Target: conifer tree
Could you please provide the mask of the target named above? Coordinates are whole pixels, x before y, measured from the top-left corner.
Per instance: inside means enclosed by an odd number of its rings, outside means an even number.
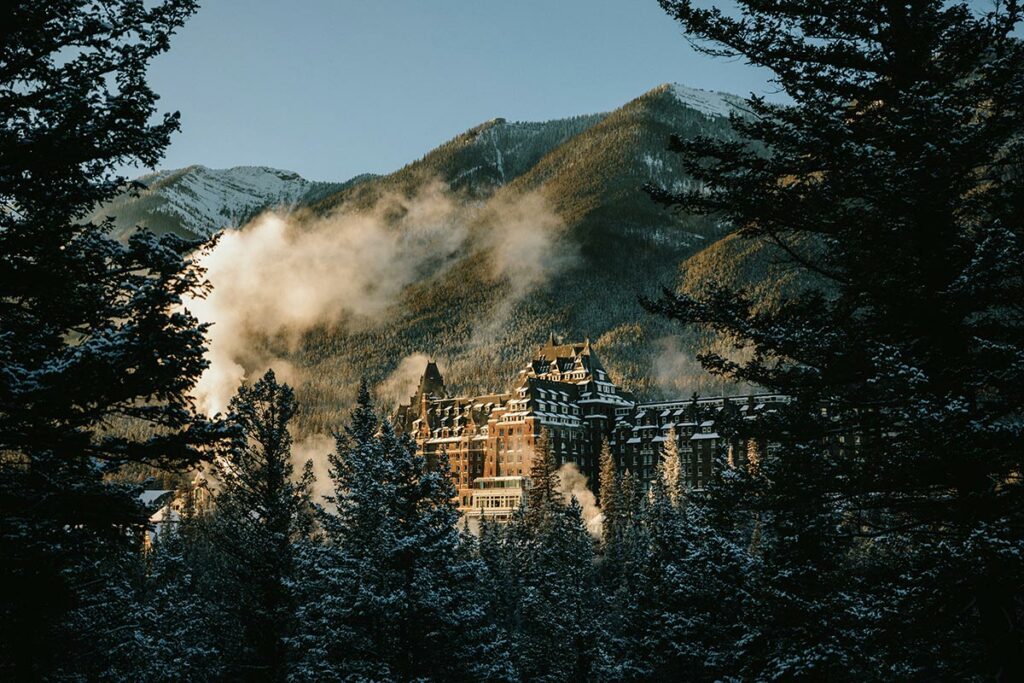
[[[186,511],[180,524],[164,524],[147,556],[148,572],[135,601],[140,623],[140,639],[131,645],[136,651],[135,668],[125,680],[169,681],[173,680],[210,681],[221,679],[225,673],[225,661],[214,635],[223,628],[224,613],[210,607],[216,604],[216,597],[203,583],[203,567],[197,566],[196,535],[200,530],[194,518]]]
[[[483,588],[488,620],[497,633],[493,640],[504,647],[514,679],[519,678],[515,654],[519,652],[517,644],[523,640],[523,628],[526,623],[523,598],[529,589],[528,573],[524,570],[529,564],[533,547],[531,533],[525,522],[525,502],[515,511],[508,523],[503,525],[492,520],[482,520],[480,536],[479,551],[483,567]]]
[[[638,524],[640,520],[640,513],[643,496],[642,487],[634,473],[627,469],[621,479],[619,500],[620,512],[619,517],[623,533]]]
[[[757,671],[744,670],[750,644],[760,642],[760,634],[748,614],[755,613],[761,604],[757,597],[757,561],[742,548],[732,543],[707,522],[699,502],[693,501],[682,507],[673,505],[661,481],[655,481],[643,510],[643,543],[635,569],[638,575],[625,607],[634,625],[633,635],[626,642],[628,669],[641,680],[719,680],[731,678],[757,678]]]
[[[662,449],[658,470],[658,477],[665,493],[672,505],[678,506],[682,502],[684,488],[683,477],[683,466],[678,444],[677,433],[673,425],[667,433],[666,440]]]
[[[110,224],[84,222],[89,212],[127,186],[118,171],[127,165],[155,166],[178,126],[178,114],[157,115],[155,94],[145,82],[150,61],[168,48],[170,37],[196,8],[194,0],[171,0],[143,4],[130,0],[15,0],[0,7],[0,338],[0,625],[0,678],[30,679],[44,675],[78,637],[63,631],[65,618],[85,600],[92,566],[116,567],[146,526],[149,516],[134,487],[114,482],[113,475],[130,463],[181,469],[200,461],[204,447],[219,438],[216,428],[195,413],[188,393],[205,367],[203,327],[179,306],[184,296],[202,296],[204,284],[198,268],[182,256],[187,245],[177,238],[138,233],[124,245],[109,238]]]
[[[599,476],[598,480],[600,500],[603,518],[602,527],[602,538],[605,546],[616,534],[619,512],[619,477],[608,441],[605,438],[602,442],[599,458]]]
[[[599,456],[599,467],[598,492],[602,506],[606,503],[605,499],[606,495],[610,498],[616,487],[617,471],[614,456],[612,452],[607,438],[602,440]]]
[[[350,424],[339,438],[337,452],[332,456],[333,510],[322,509],[320,515],[328,544],[308,565],[310,590],[300,610],[301,628],[294,641],[303,654],[293,675],[294,679],[463,680],[475,677],[503,680],[508,665],[485,639],[489,636],[478,582],[481,564],[463,550],[447,457],[442,453],[432,469],[406,436],[397,435],[388,421],[378,420],[365,382]]]
[[[643,681],[649,668],[643,661],[641,645],[650,633],[641,598],[648,560],[648,528],[643,524],[646,498],[640,495],[634,476],[628,470],[621,479],[617,507],[618,522],[615,537],[605,540],[605,548],[600,567],[600,574],[603,597],[601,615],[601,643],[598,676],[604,680]]]
[[[662,0],[662,4],[710,54],[737,56],[770,71],[792,106],[750,99],[748,115],[732,119],[745,142],[672,141],[700,190],[679,195],[654,189],[655,198],[689,211],[715,215],[732,223],[743,237],[773,246],[802,274],[802,289],[774,308],[760,307],[748,293],[718,282],[690,295],[668,291],[650,308],[680,322],[704,326],[751,350],[747,361],[709,353],[700,357],[706,369],[793,397],[770,417],[748,423],[740,432],[778,444],[774,457],[763,461],[746,504],[761,520],[763,557],[770,565],[779,602],[767,612],[777,640],[763,654],[761,676],[1024,677],[1024,644],[1020,622],[1024,574],[1024,541],[1018,454],[1024,449],[1019,407],[1024,404],[1024,255],[1022,251],[1024,46],[1016,33],[1022,16],[1018,2],[999,3],[984,13],[965,3],[935,0],[802,3],[744,2],[736,13],[701,7],[687,0]],[[900,640],[874,637],[885,627],[886,597],[911,593],[930,605],[899,620]],[[931,653],[937,641],[948,645],[935,657],[914,657],[913,652]]]
[[[550,443],[550,437],[546,429],[542,429],[539,437],[535,443],[530,472],[530,486],[527,493],[526,525],[536,528],[548,521],[553,509],[561,504],[560,486],[556,467]]]
[[[290,423],[296,412],[294,393],[288,385],[277,384],[274,372],[270,370],[252,386],[241,386],[229,405],[229,420],[239,428],[239,436],[215,463],[220,489],[215,498],[214,533],[222,559],[223,585],[220,607],[237,615],[241,639],[231,657],[229,675],[259,680],[284,680],[287,673],[288,655],[287,643],[294,629],[295,598],[292,587],[296,573],[294,544],[310,534],[312,470],[307,467],[296,482],[291,457]]]
[[[520,624],[514,635],[512,647],[519,675],[525,680],[548,681],[584,681],[593,679],[599,659],[600,632],[598,628],[598,605],[593,560],[594,545],[583,521],[581,507],[573,497],[568,504],[549,508],[548,516],[540,527],[525,526],[531,535],[525,551],[517,550],[516,569],[523,577],[518,595]]]
[[[112,557],[108,556],[95,561],[88,568],[77,568],[76,573],[80,579],[88,578],[92,589],[81,596],[68,614],[64,631],[66,635],[65,649],[52,665],[55,671],[48,677],[57,680],[97,680],[128,681],[137,680],[138,671],[145,663],[145,649],[139,647],[140,620],[136,602],[144,569],[142,559],[138,554],[126,553]]]

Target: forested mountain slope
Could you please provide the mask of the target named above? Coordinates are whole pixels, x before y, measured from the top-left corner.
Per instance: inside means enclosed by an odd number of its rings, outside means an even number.
[[[366,214],[391,226],[388,241],[417,244],[415,218],[403,222],[402,215],[423,194],[445,207],[458,234],[443,251],[414,261],[416,271],[382,314],[355,324],[342,314],[302,332],[300,340],[257,334],[248,343],[256,356],[286,359],[304,409],[298,420],[303,431],[326,431],[336,426],[361,377],[366,377],[394,401],[423,357],[437,358],[451,387],[467,391],[499,390],[511,380],[537,344],[553,332],[569,338],[591,338],[615,379],[641,395],[656,396],[732,390],[704,376],[692,356],[703,341],[645,313],[636,301],[639,294],[656,294],[659,286],[691,286],[715,272],[757,274],[763,271],[743,264],[755,253],[724,238],[729,228],[706,218],[674,214],[651,201],[641,188],[649,181],[677,191],[689,185],[677,155],[666,150],[670,135],[734,138],[728,113],[743,106],[740,97],[663,84],[612,112],[537,123],[490,120],[460,135],[392,174],[365,176],[341,185],[311,183],[289,172],[250,168],[215,171],[199,167],[157,173],[142,179],[149,187],[141,197],[121,200],[101,210],[116,215],[119,228],[139,223],[192,236],[246,221],[267,208],[290,206],[289,220],[301,230],[331,230],[332,216]],[[338,241],[353,238],[339,226]],[[238,359],[248,372],[262,369]]]
[[[675,215],[654,204],[641,189],[649,180],[678,190],[690,181],[680,173],[678,157],[666,150],[669,134],[734,136],[723,110],[692,105],[728,102],[721,97],[672,86],[661,86],[603,117],[583,117],[557,123],[559,135],[537,133],[533,144],[493,153],[491,143],[538,124],[509,124],[497,121],[475,128],[393,175],[367,182],[325,199],[316,208],[321,211],[351,203],[364,203],[386,191],[411,191],[426,178],[439,177],[466,201],[477,201],[499,213],[537,195],[561,222],[545,251],[545,257],[564,255],[563,264],[520,296],[508,297],[516,276],[494,277],[487,250],[470,241],[441,272],[410,287],[383,323],[355,331],[325,330],[309,335],[294,361],[309,372],[300,397],[315,408],[304,417],[311,428],[325,429],[334,418],[329,407],[345,398],[362,374],[381,382],[412,353],[438,358],[450,384],[470,392],[504,387],[535,347],[552,331],[570,338],[591,337],[615,378],[644,396],[722,390],[701,373],[691,357],[699,339],[673,340],[680,332],[641,310],[636,296],[679,283],[680,264],[725,235],[725,228],[708,219]],[[537,138],[556,142],[543,155]]]

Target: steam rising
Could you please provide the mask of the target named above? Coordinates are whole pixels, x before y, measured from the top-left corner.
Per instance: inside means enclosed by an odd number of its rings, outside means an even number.
[[[709,377],[695,357],[692,351],[683,349],[679,338],[672,336],[656,339],[657,353],[652,359],[654,380],[659,387],[669,393],[678,394],[687,391],[692,391],[699,387],[701,382]]]
[[[194,392],[199,408],[210,415],[224,410],[241,381],[272,366],[282,380],[298,387],[303,381],[302,372],[281,357],[300,343],[304,334],[314,329],[367,327],[377,324],[399,303],[407,286],[444,273],[460,256],[482,257],[492,264],[491,278],[503,280],[502,299],[493,307],[501,318],[513,304],[574,260],[576,254],[559,243],[565,226],[538,194],[494,201],[480,208],[458,201],[442,182],[426,182],[412,198],[386,194],[368,211],[341,210],[326,217],[301,220],[289,214],[269,212],[242,229],[225,231],[213,249],[198,258],[214,288],[208,298],[187,300],[186,305],[201,321],[210,322],[208,359],[211,363]],[[387,398],[406,398],[413,360],[419,363],[417,378],[426,358],[409,359],[382,388]]]
[[[396,369],[378,387],[377,396],[384,406],[396,406],[408,400],[415,391],[419,381],[430,358],[422,353],[414,353],[403,358]]]
[[[512,200],[505,198],[493,200],[487,209],[488,223],[499,228],[488,231],[484,237],[484,247],[490,251],[493,269],[492,278],[506,280],[503,298],[491,309],[489,318],[474,330],[474,341],[478,343],[486,342],[495,335],[506,322],[514,306],[528,294],[558,274],[578,264],[580,257],[577,244],[562,239],[566,226],[560,217],[552,211],[541,193],[531,193]]]
[[[328,472],[327,455],[335,449],[335,440],[330,436],[323,434],[314,434],[294,441],[292,445],[291,454],[292,463],[296,473],[300,473],[308,460],[312,462],[315,479],[313,486],[313,499],[319,503],[322,496],[332,494],[332,483]]]
[[[670,336],[656,340],[658,352],[652,359],[653,376],[658,386],[668,394],[685,395],[691,392],[725,394],[760,390],[753,385],[734,382],[728,379],[710,374],[703,367],[692,351],[684,347],[679,338]],[[753,353],[749,347],[741,348],[723,338],[713,338],[702,341],[702,349],[715,352],[732,361],[742,363],[751,359]]]
[[[583,519],[589,533],[595,538],[600,538],[602,532],[603,514],[592,491],[587,486],[588,478],[580,473],[575,463],[566,463],[560,467],[557,473],[560,484],[560,491],[567,503],[574,496],[582,508]]]

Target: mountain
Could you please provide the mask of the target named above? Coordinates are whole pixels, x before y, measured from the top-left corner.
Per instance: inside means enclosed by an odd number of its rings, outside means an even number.
[[[572,339],[590,338],[615,381],[645,397],[737,390],[703,375],[693,355],[710,340],[647,314],[638,304],[637,295],[657,295],[660,286],[692,288],[720,272],[766,276],[765,267],[743,265],[752,253],[717,220],[675,213],[653,203],[641,189],[648,181],[676,190],[693,187],[676,154],[666,150],[670,134],[736,139],[728,114],[743,111],[743,98],[666,83],[610,112],[544,122],[510,122],[499,117],[474,127],[391,174],[359,178],[339,185],[309,183],[294,174],[268,169],[209,170],[198,166],[142,178],[149,187],[142,196],[103,208],[118,215],[118,225],[140,224],[203,235],[218,226],[238,224],[267,207],[283,204],[298,207],[294,219],[315,221],[338,211],[364,211],[390,196],[414,197],[427,183],[441,183],[454,201],[476,212],[468,237],[415,277],[381,320],[368,325],[322,327],[305,334],[299,343],[269,339],[254,341],[287,358],[292,370],[303,377],[296,390],[304,408],[298,420],[303,431],[325,432],[337,427],[361,377],[381,386],[395,370],[416,372],[422,355],[439,360],[449,388],[477,393],[505,387],[538,344],[553,332]],[[520,221],[507,230],[510,240],[522,229],[543,246],[531,256],[554,265],[539,276],[523,264],[497,273],[502,235],[483,226],[510,218]],[[545,207],[539,216],[524,212],[522,207]]]
[[[295,173],[271,168],[246,166],[215,170],[195,164],[182,169],[160,171],[140,177],[136,181],[141,187],[137,194],[125,193],[97,209],[90,218],[115,217],[115,235],[122,237],[140,225],[159,233],[172,232],[188,238],[207,237],[226,227],[242,225],[263,210],[277,206],[296,206],[307,205],[348,185],[365,180],[368,176],[361,176],[346,183],[311,182]]]
[[[510,381],[534,348],[553,331],[571,339],[591,338],[613,376],[627,387],[646,396],[722,391],[721,385],[699,371],[692,355],[704,340],[645,313],[637,303],[638,294],[656,295],[660,285],[675,287],[680,283],[680,265],[726,235],[726,227],[706,218],[674,214],[653,203],[641,187],[651,181],[678,190],[693,182],[682,173],[677,155],[666,150],[669,135],[735,137],[727,112],[742,106],[742,98],[665,84],[607,114],[539,124],[516,124],[497,119],[470,130],[395,173],[348,188],[323,199],[314,209],[320,213],[347,206],[368,206],[387,192],[412,192],[427,179],[436,177],[471,201],[503,209],[530,195],[541,195],[566,226],[552,248],[575,256],[569,265],[509,304],[506,293],[516,283],[492,275],[486,254],[467,245],[442,271],[410,286],[385,323],[354,331],[323,331],[309,336],[292,361],[306,370],[307,384],[298,394],[312,407],[301,418],[311,430],[326,430],[337,422],[336,410],[347,403],[349,390],[362,375],[379,383],[413,353],[440,359],[448,385],[473,393],[498,388]]]
[[[348,207],[365,207],[373,204],[386,192],[412,193],[416,191],[426,179],[441,179],[451,188],[473,198],[487,197],[497,188],[510,182],[528,171],[553,150],[602,121],[607,114],[593,114],[542,122],[509,122],[503,118],[495,118],[470,129],[395,172],[363,183],[342,188],[313,205],[315,211],[325,213],[344,205]]]

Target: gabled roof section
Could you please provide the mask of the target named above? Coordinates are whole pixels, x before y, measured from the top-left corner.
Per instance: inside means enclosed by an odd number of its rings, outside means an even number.
[[[430,394],[440,397],[446,397],[447,393],[442,375],[437,365],[434,361],[429,361],[424,372],[420,380],[417,392],[417,397]]]
[[[539,377],[577,372],[585,373],[584,378],[576,378],[576,381],[598,378],[605,380],[608,375],[593,349],[589,338],[580,343],[563,343],[561,339],[552,334],[546,344],[540,347],[535,357],[528,365],[524,373]]]

